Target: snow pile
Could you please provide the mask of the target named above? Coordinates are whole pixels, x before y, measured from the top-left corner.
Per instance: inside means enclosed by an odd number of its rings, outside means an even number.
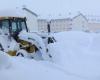
[[[1,35],[0,36],[0,43],[5,52],[8,52],[10,50],[14,51],[12,50],[18,50],[19,49],[19,45],[12,37],[11,40],[9,36],[4,34],[1,29],[0,31]],[[9,46],[9,47],[8,48],[8,46]]]
[[[91,45],[90,43],[90,48],[91,50],[97,52],[95,54],[100,52],[100,33],[96,34],[98,35],[95,35],[93,39]]]
[[[2,52],[0,52],[0,79],[3,80],[33,80],[31,79],[38,80],[100,80],[100,49],[99,51],[100,43],[100,34],[91,33],[79,32],[60,32],[62,33],[58,33],[54,34],[54,36],[57,42],[53,43],[48,45],[49,54],[52,55],[52,62],[44,61],[36,61],[32,59],[28,59],[20,57],[10,57],[6,54]],[[26,36],[25,34],[24,39],[28,40],[27,39]],[[28,34],[28,36],[32,37],[31,34]],[[5,69],[6,67],[8,69]],[[4,69],[2,69],[3,67]]]
[[[18,43],[12,38],[9,45],[8,52],[10,50],[14,51],[13,50],[17,51],[19,48],[19,43]]]
[[[8,55],[5,53],[1,51],[0,52],[0,70],[3,69],[10,67],[11,63]]]
[[[15,58],[11,58],[12,63],[12,67],[11,65],[10,69],[6,69],[0,70],[0,79],[3,80],[75,80],[73,79],[80,80],[84,80],[82,79],[81,79],[75,76],[73,76],[64,72],[60,70],[58,70],[60,69],[53,64],[54,63],[47,62],[43,61],[45,62],[40,62],[30,59],[26,59],[18,57],[13,57]]]
[[[52,61],[60,65],[66,72],[70,72],[72,74],[85,79],[96,80],[100,80],[100,48],[99,50],[100,46],[100,34],[91,33],[79,32],[60,32],[62,33],[58,33],[54,35],[56,40],[57,40],[57,42],[53,44],[48,45],[49,53],[50,54],[52,55]]]
[[[3,49],[5,49],[5,52],[9,51],[8,50],[8,45],[9,43],[8,36],[2,35],[0,35],[0,43]]]

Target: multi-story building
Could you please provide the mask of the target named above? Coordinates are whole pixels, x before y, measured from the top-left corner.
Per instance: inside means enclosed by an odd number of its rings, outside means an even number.
[[[88,21],[86,17],[82,14],[80,12],[80,14],[72,18],[72,27],[71,25],[72,29],[72,30],[77,31],[89,31],[88,28]]]
[[[50,25],[50,31],[52,32],[56,32],[67,31],[71,30],[71,29],[70,25],[72,25],[71,20],[72,19],[67,18],[69,19],[53,19],[49,22],[47,20],[43,19],[39,19],[38,22],[39,31],[42,32],[48,32],[48,26],[47,28],[48,22]]]
[[[45,19],[38,19],[38,31],[43,32],[48,32],[47,27],[47,20]]]
[[[88,27],[90,32],[100,32],[100,16],[87,16],[88,22]]]
[[[72,26],[71,19],[69,18],[65,19],[52,19],[51,22],[50,26],[51,28],[51,32],[56,32],[67,31],[71,30],[71,24]]]
[[[76,16],[73,18],[72,19],[72,30],[80,31],[81,29],[81,31],[94,32],[100,32],[100,16],[91,16],[87,15],[89,16],[85,15],[84,15],[80,13],[80,14]]]
[[[25,15],[27,19],[27,25],[30,32],[38,32],[38,24],[37,19],[38,15],[29,9],[24,7],[23,10],[23,15]]]
[[[49,25],[50,23],[50,28],[51,32],[55,32],[68,31],[72,30],[75,31],[79,31],[94,32],[100,32],[100,17],[97,17],[93,16],[95,17],[90,16],[92,17],[86,16],[84,15],[80,13],[81,14],[79,14],[76,16],[72,18],[60,19],[51,19]],[[44,19],[39,19],[38,22],[39,31],[44,32],[48,32],[47,25],[48,25],[48,21]]]

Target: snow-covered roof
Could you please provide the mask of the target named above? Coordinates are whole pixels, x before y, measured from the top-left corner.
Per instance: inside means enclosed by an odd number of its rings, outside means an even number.
[[[73,17],[72,20],[73,20],[78,17],[81,16],[87,21],[88,21],[87,17],[81,13],[79,13],[79,14]]]
[[[81,13],[80,13],[75,16],[74,14],[74,17],[70,16],[71,19],[72,17],[72,20],[80,16],[81,16],[90,23],[100,23],[100,16],[96,15],[85,15]]]

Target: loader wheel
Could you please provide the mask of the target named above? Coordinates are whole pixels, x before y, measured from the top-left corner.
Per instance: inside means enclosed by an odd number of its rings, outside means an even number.
[[[17,53],[16,57],[17,56],[19,56],[24,57],[24,56],[21,52]]]
[[[3,51],[4,51],[4,49],[1,43],[0,44],[0,50]]]
[[[24,50],[22,50],[24,49],[17,51],[16,56],[24,57],[27,58],[28,57],[28,53]]]

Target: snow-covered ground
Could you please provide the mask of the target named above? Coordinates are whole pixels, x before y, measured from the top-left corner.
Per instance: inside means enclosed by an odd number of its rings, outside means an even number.
[[[49,52],[52,56],[52,61],[61,66],[62,66],[63,69],[67,72],[68,72],[73,75],[84,79],[84,80],[88,79],[89,80],[100,80],[100,34],[93,33],[77,32],[63,32],[55,34],[55,38],[57,41],[57,43],[53,44],[51,44],[48,46],[49,50]]]
[[[6,68],[4,68],[0,69],[0,79],[3,80],[73,80],[75,79],[80,80],[84,80],[77,77],[66,73],[59,69],[62,69],[57,66],[57,65],[50,62],[41,61],[40,63],[40,61],[36,61],[31,59],[27,59],[19,57],[15,57],[11,58],[10,56],[10,66],[9,66]]]
[[[36,61],[32,59],[27,59],[19,57],[10,57],[6,55],[0,54],[0,80],[100,80],[100,44],[100,34],[93,33],[77,32],[73,32],[69,31],[71,32],[63,32],[54,34],[54,36],[57,42],[53,43],[48,45],[49,54],[53,55],[52,56],[51,62],[49,61]],[[3,61],[6,64],[2,64]],[[1,68],[2,66],[7,66],[2,68]],[[0,53],[2,53],[1,51]]]

